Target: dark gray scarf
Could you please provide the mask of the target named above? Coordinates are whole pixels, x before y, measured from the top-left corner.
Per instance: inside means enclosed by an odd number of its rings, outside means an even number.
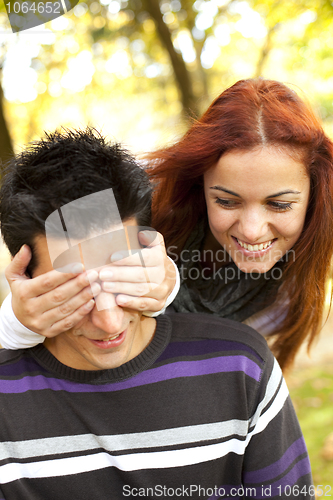
[[[213,273],[206,278],[203,274],[198,251],[202,249],[208,225],[207,220],[199,223],[188,239],[177,263],[180,272],[181,284],[179,292],[172,305],[176,312],[199,312],[208,313],[238,321],[243,321],[259,311],[273,303],[276,297],[278,288],[281,283],[281,277],[284,263],[282,258],[270,271],[261,274],[247,273],[242,272],[233,262],[224,265],[218,269],[213,269]]]

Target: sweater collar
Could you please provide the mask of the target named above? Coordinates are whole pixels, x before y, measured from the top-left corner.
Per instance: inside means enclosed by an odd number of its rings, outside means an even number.
[[[48,371],[53,373],[58,377],[81,383],[100,384],[121,381],[132,377],[143,371],[153,364],[169,343],[171,335],[171,322],[167,315],[163,315],[156,318],[156,328],[154,336],[149,345],[136,357],[119,367],[107,370],[78,370],[67,366],[60,362],[41,344],[39,344],[30,350],[31,354],[36,361]]]

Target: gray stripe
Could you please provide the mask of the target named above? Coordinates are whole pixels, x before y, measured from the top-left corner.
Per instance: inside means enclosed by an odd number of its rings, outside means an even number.
[[[163,430],[139,433],[134,433],[110,436],[98,436],[91,434],[86,434],[75,436],[68,436],[30,440],[11,442],[4,442],[0,444],[0,461],[9,458],[25,459],[31,457],[41,457],[51,455],[86,451],[100,448],[110,452],[142,448],[171,446],[176,445],[186,445],[190,443],[198,443],[201,441],[206,441],[225,438],[231,435],[246,436],[248,431],[248,421],[237,420],[228,420],[230,421],[175,428]]]

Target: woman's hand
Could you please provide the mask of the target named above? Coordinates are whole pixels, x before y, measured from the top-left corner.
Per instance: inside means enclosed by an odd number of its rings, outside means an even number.
[[[82,273],[64,273],[54,270],[32,279],[24,275],[31,258],[31,249],[25,244],[6,269],[5,274],[12,293],[12,305],[15,316],[27,328],[46,337],[53,337],[75,326],[86,315],[91,311],[95,304],[93,297],[97,295],[101,289],[100,285],[95,282],[99,274],[93,270]]]
[[[131,256],[121,259],[121,252],[111,255],[111,265],[103,268],[99,274],[103,290],[112,293],[117,294],[116,301],[119,306],[125,307],[142,311],[157,312],[163,309],[167,298],[175,287],[176,281],[176,273],[174,265],[167,256],[164,241],[162,234],[149,231],[143,231],[139,233],[140,243],[147,247]],[[155,239],[151,241],[151,234],[155,235]]]

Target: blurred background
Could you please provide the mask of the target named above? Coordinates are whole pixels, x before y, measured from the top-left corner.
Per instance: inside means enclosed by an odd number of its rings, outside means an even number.
[[[201,114],[221,91],[240,79],[258,76],[279,80],[291,86],[310,102],[322,119],[326,132],[333,138],[333,4],[327,0],[160,0],[89,0],[79,2],[71,12],[44,25],[14,35],[11,31],[3,2],[0,3],[0,160],[5,161],[13,152],[18,153],[23,145],[58,127],[84,127],[89,124],[99,129],[104,135],[122,142],[136,154],[170,143],[185,131],[190,121]],[[294,370],[287,379],[310,453],[315,484],[323,485],[317,496],[333,497],[333,320],[330,316],[319,342],[309,357],[305,349],[299,356]],[[9,258],[3,246],[0,251],[0,289],[1,299],[9,292],[2,271]]]

